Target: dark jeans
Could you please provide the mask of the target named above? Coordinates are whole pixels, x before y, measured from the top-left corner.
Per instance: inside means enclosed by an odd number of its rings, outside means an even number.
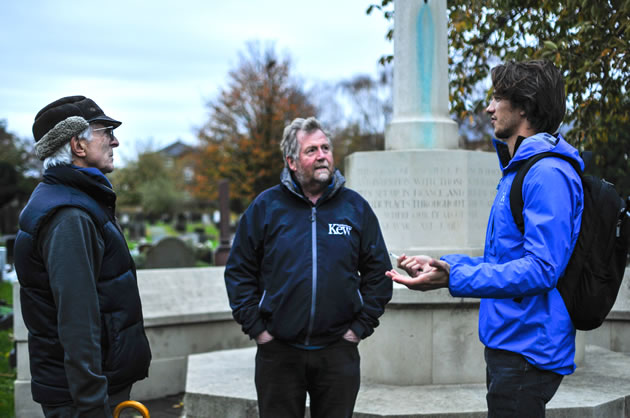
[[[42,408],[45,418],[79,418],[79,413],[73,404],[66,404],[64,405],[57,405],[53,406],[47,405],[42,405]],[[119,403],[130,399],[131,385],[121,391],[108,396],[109,400],[109,406],[112,413]]]
[[[526,417],[530,418],[537,417],[545,417],[545,407],[557,390],[564,376],[552,372],[538,369],[528,363],[522,355],[502,350],[492,349],[485,347],[485,357],[487,366],[486,371],[488,417],[492,418],[499,417]]]
[[[322,349],[316,350],[307,350],[299,349],[275,340],[257,347],[255,379],[258,398],[260,418],[304,418],[306,395],[307,391],[310,398],[310,412],[312,418],[351,417],[360,384],[360,358],[357,345],[342,339]]]

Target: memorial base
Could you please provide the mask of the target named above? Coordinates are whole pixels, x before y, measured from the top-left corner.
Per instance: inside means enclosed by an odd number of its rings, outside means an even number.
[[[361,342],[362,378],[375,383],[389,385],[441,385],[479,383],[485,382],[485,371],[484,348],[478,338],[478,321],[479,299],[451,297],[447,289],[425,292],[412,291],[401,285],[395,284],[392,300],[387,304],[385,313],[380,319],[380,324],[373,335]],[[584,363],[585,332],[577,332],[575,362],[580,366]]]

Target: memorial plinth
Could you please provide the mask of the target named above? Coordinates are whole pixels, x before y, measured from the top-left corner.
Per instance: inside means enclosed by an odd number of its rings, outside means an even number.
[[[477,332],[479,299],[452,298],[446,289],[425,293],[411,291],[400,285],[395,285],[393,297],[381,319],[381,323],[373,335],[361,342],[360,349],[362,360],[362,375],[364,379],[380,384],[395,385],[422,385],[480,383],[485,382],[485,365],[483,355],[483,346],[479,341]]]

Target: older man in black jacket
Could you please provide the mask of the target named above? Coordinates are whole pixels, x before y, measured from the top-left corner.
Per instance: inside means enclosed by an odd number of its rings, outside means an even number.
[[[29,333],[28,337],[33,399],[40,404],[46,417],[110,417],[116,404],[129,398],[132,383],[147,376],[151,357],[150,347],[144,331],[141,304],[137,285],[135,267],[122,232],[115,217],[115,194],[105,174],[113,170],[113,149],[119,145],[113,130],[122,123],[109,117],[90,99],[79,95],[60,99],[43,108],[37,115],[33,127],[37,155],[44,163],[44,179],[36,188],[20,217],[15,246],[15,266],[21,288],[20,298],[23,318]]]

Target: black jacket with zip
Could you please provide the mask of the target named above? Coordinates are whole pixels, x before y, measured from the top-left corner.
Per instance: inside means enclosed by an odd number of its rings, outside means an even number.
[[[22,313],[28,331],[32,394],[35,401],[43,404],[56,405],[72,402],[81,413],[100,408],[108,415],[107,394],[115,393],[147,376],[152,353],[144,331],[142,311],[134,264],[114,215],[115,194],[103,176],[91,175],[68,166],[55,166],[45,171],[43,182],[38,185],[20,216],[20,227],[15,244],[15,265],[19,281]]]
[[[356,192],[344,187],[345,179],[337,170],[328,189],[314,205],[306,198],[285,167],[280,184],[261,193],[248,208],[241,218],[225,270],[225,280],[233,316],[252,339],[265,330],[279,340],[305,346],[321,346],[337,341],[350,328],[360,339],[371,335],[392,295],[392,282],[384,273],[392,268],[387,250],[375,215],[367,202]]]

